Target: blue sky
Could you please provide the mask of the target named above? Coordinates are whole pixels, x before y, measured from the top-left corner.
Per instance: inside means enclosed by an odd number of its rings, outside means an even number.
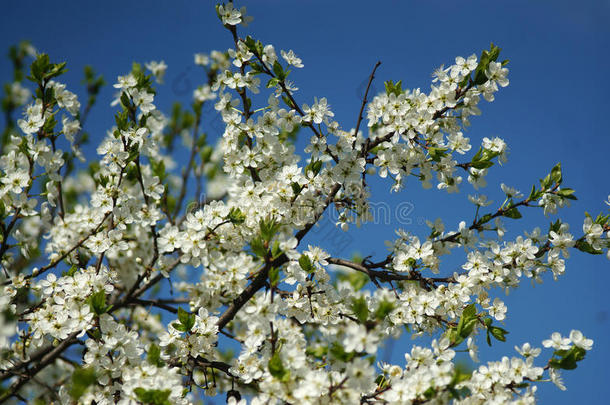
[[[442,64],[452,64],[454,56],[478,54],[492,42],[503,48],[501,58],[510,58],[510,86],[497,93],[495,103],[481,103],[482,116],[473,118],[467,134],[476,145],[484,136],[502,136],[511,147],[508,164],[492,167],[484,193],[499,204],[501,181],[525,192],[560,160],[564,169],[564,185],[575,189],[580,199],[559,214],[571,224],[573,234],[580,235],[584,210],[595,214],[607,208],[602,202],[610,193],[608,170],[610,142],[607,126],[610,50],[610,1],[512,1],[510,5],[487,1],[366,1],[332,2],[319,0],[243,2],[255,19],[249,27],[240,31],[282,49],[293,49],[303,60],[305,68],[290,75],[300,89],[296,100],[310,104],[314,96],[327,98],[344,129],[355,125],[363,86],[376,60],[382,61],[373,88],[380,92],[384,80],[403,80],[403,87],[428,89],[432,70]],[[118,75],[128,72],[132,61],[164,60],[169,66],[165,85],[160,88],[156,106],[166,111],[174,100],[189,103],[193,88],[204,81],[193,65],[193,53],[231,47],[231,38],[215,18],[212,1],[151,1],[143,2],[110,0],[102,2],[60,1],[5,2],[0,20],[0,48],[4,49],[24,38],[57,61],[67,60],[70,71],[63,79],[70,89],[82,95],[82,67],[90,63],[112,84]],[[538,393],[542,403],[606,403],[610,395],[608,363],[610,356],[610,302],[606,291],[610,282],[610,263],[604,258],[575,253],[568,263],[566,274],[555,283],[549,278],[534,288],[526,282],[507,297],[509,341],[482,352],[484,359],[498,359],[504,353],[512,353],[512,347],[527,340],[536,345],[556,330],[566,334],[574,327],[595,340],[594,349],[575,371],[563,374],[569,391],[562,393],[551,384],[542,384]],[[402,203],[412,206],[402,227],[423,237],[427,230],[422,221],[442,217],[448,227],[457,227],[459,220],[471,220],[473,211],[465,196],[474,191],[466,184],[458,196],[424,190],[413,181],[400,194],[388,194],[389,183],[372,183],[376,201],[387,201],[393,208]],[[327,243],[332,254],[348,257],[354,252],[381,258],[386,254],[383,241],[393,238],[394,225],[377,224],[351,232],[348,240],[325,228],[313,233],[307,242]],[[113,123],[113,111],[109,106],[113,91],[109,86],[105,87],[86,125],[95,143]],[[539,210],[525,211],[523,220],[508,222],[513,234],[538,225],[545,231],[551,218],[545,218]],[[407,343],[401,341],[393,347],[393,360],[402,364]],[[7,81],[10,69],[6,59],[0,62],[0,76]]]

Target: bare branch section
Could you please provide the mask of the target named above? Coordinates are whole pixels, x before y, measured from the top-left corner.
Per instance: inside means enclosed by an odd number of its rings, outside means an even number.
[[[368,94],[372,83],[374,79],[377,68],[382,64],[379,60],[375,65],[370,75],[364,95],[361,106],[358,116],[357,121],[355,128],[355,133],[357,137],[357,133],[358,134],[361,122],[363,118],[363,113],[366,105],[368,101]]]

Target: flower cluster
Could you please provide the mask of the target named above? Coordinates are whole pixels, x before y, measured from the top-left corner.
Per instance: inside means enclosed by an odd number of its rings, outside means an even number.
[[[501,183],[504,201],[497,205],[482,194],[468,196],[476,208],[473,221],[429,222],[428,236],[397,230],[384,258],[336,258],[314,242],[305,248],[303,240],[328,210],[336,210],[336,226],[346,232],[371,220],[371,182],[390,177],[393,191],[400,192],[412,176],[425,187],[455,193],[462,187],[485,188],[490,168],[507,161],[508,145],[500,138],[465,136],[482,100],[494,101],[496,92],[509,84],[507,66],[495,44],[481,54],[455,58],[455,63],[435,70],[430,89],[402,89],[402,82],[385,82],[385,91],[366,100],[378,66],[373,69],[355,128],[345,128],[336,120],[332,101],[320,96],[300,105],[297,86],[289,78],[291,70],[305,65],[293,50],[278,49],[237,31],[252,19],[232,2],[216,6],[217,15],[234,42],[229,50],[195,54],[194,62],[208,80],[194,88],[191,109],[176,105],[167,115],[157,109],[154,99],[168,67],[163,61],[135,65],[115,82],[114,125],[98,140],[96,160],[82,154],[80,146],[86,141],[81,125],[104,81],[89,68],[85,72],[88,96],[85,107],[60,79],[66,63],[52,63],[47,55],[28,52],[28,46],[12,53],[18,70],[30,56],[32,91],[20,79],[7,87],[4,108],[9,120],[0,155],[0,382],[0,400],[111,404],[186,404],[226,391],[228,403],[365,403],[534,403],[537,386],[547,378],[563,389],[560,371],[574,369],[594,343],[575,330],[566,338],[556,332],[541,344],[553,351],[546,364],[534,364],[542,350],[527,343],[516,349],[520,356],[488,362],[469,373],[456,365],[455,352],[464,350],[478,363],[478,342],[484,338],[489,345],[507,340],[503,323],[510,314],[499,292],[517,288],[525,278],[537,282],[563,275],[570,252],[609,253],[610,215],[587,216],[578,236],[562,221],[509,237],[507,219],[519,219],[528,207],[551,215],[574,199],[574,190],[564,186],[559,163],[528,195]],[[435,336],[430,345],[413,344],[402,365],[375,362],[384,341],[405,336]],[[203,131],[209,111],[222,127],[220,138],[212,143]],[[447,256],[465,252],[457,270]],[[23,117],[13,122],[12,114],[21,108]]]

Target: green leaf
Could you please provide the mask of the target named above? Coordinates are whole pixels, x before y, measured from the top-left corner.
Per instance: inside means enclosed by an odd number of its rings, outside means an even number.
[[[550,366],[554,368],[559,368],[569,370],[577,368],[577,362],[583,360],[586,354],[586,350],[576,346],[572,346],[570,350],[559,350],[554,352],[554,356],[558,356],[560,358],[553,358],[550,362]]]
[[[252,39],[252,41],[250,41],[249,50],[251,50],[254,54],[258,55],[262,55],[264,47],[261,41]],[[261,67],[261,72],[262,70],[262,65]]]
[[[361,297],[357,298],[352,298],[352,309],[356,317],[360,322],[364,323],[368,320],[369,312],[368,306],[365,297]]]
[[[172,325],[173,328],[181,332],[186,332],[187,330],[185,326],[178,322],[173,322]]]
[[[276,60],[273,65],[273,71],[279,81],[284,81],[285,79],[288,75],[288,71],[284,71],[280,63]]]
[[[251,52],[256,53],[256,41],[249,35],[247,35],[245,40],[244,42],[246,46]]]
[[[343,346],[337,342],[333,342],[332,346],[331,344],[330,352],[333,357],[343,362],[348,362],[352,360],[356,355],[356,353],[354,352],[346,352]]]
[[[472,374],[471,373],[464,370],[465,366],[461,365],[461,368],[459,364],[455,366],[454,373],[451,383],[451,385],[454,385],[464,381],[466,381],[470,379]]]
[[[470,304],[464,308],[463,312],[457,327],[456,332],[462,339],[462,340],[466,338],[471,334],[478,319],[476,315],[476,308],[475,304]]]
[[[464,340],[465,339],[460,336],[456,327],[450,327],[446,330],[445,334],[446,338],[448,338],[451,343],[451,347],[455,347],[460,345]]]
[[[480,218],[478,222],[481,226],[482,225],[488,222],[492,219],[492,215],[490,214],[486,214]]]
[[[280,229],[280,225],[275,219],[271,218],[262,219],[259,225],[260,232],[262,239],[267,242],[271,241],[271,240]]]
[[[315,175],[316,175],[320,172],[322,165],[322,161],[318,160],[312,160],[305,168],[306,173],[310,171]]]
[[[190,314],[181,307],[178,307],[178,311],[177,313],[179,321],[183,324],[186,324],[188,321],[189,315]]]
[[[529,202],[530,201],[534,201],[541,197],[543,193],[541,190],[536,190],[535,185],[532,185],[532,189],[528,197]]]
[[[236,224],[241,224],[245,221],[246,217],[244,213],[242,212],[240,208],[236,207],[232,207],[227,217],[227,218],[231,223]]]
[[[460,336],[464,339],[471,335],[472,332],[477,322],[476,316],[474,319],[471,319],[465,322],[463,327],[460,333]]]
[[[106,312],[110,308],[106,304],[106,295],[104,290],[100,290],[88,297],[88,301],[90,308],[92,312],[99,316]]]
[[[494,158],[500,154],[498,152],[487,149],[485,149],[483,153],[482,161],[483,160],[489,160]]]
[[[162,160],[154,161],[156,160],[151,160],[150,162],[152,170],[154,175],[158,177],[161,182],[166,178],[165,162]]]
[[[447,154],[447,148],[443,148],[431,147],[427,150],[430,156],[433,161],[440,162],[442,157],[446,156]]]
[[[212,154],[214,150],[211,146],[208,145],[203,148],[200,155],[203,163],[204,161],[205,163],[209,162]]]
[[[472,304],[470,304],[463,309],[462,316],[468,318],[468,319],[472,318],[476,316],[476,307],[474,303]]]
[[[279,284],[280,276],[279,268],[277,267],[271,267],[268,274],[269,280],[272,287],[274,287],[278,285]]]
[[[260,74],[264,72],[263,67],[258,63],[254,62],[250,62],[249,65],[251,69],[251,73],[252,75],[256,75]]]
[[[268,365],[268,369],[271,375],[279,380],[284,382],[290,380],[290,372],[284,366],[281,359],[279,352],[275,352],[269,360]]]
[[[596,224],[598,224],[602,226],[602,227],[605,226],[610,218],[610,214],[606,215],[599,213],[594,222]]]
[[[57,124],[57,122],[55,118],[55,114],[51,114],[46,120],[43,126],[43,132],[49,135],[54,133],[54,129]],[[52,97],[47,97],[48,100]]]
[[[250,242],[250,246],[252,250],[258,257],[263,258],[267,255],[267,250],[264,245],[264,242],[261,237],[256,237]]]
[[[151,114],[144,114],[140,119],[138,124],[139,125],[137,126],[142,128],[146,126],[146,124],[147,120],[150,115]]]
[[[282,252],[279,241],[276,240],[273,245],[271,251],[272,257],[275,258],[279,256]]]
[[[306,254],[302,254],[298,261],[300,266],[303,270],[309,274],[315,272],[315,268],[310,259]]]
[[[547,191],[549,190],[551,185],[552,185],[552,180],[551,173],[544,178],[544,179],[540,181],[542,190]]]
[[[503,215],[506,217],[514,219],[518,219],[522,217],[521,213],[518,211],[516,207],[513,207],[506,211]]]
[[[290,108],[295,108],[295,106],[291,99],[285,95],[282,95],[282,99],[286,105]]]
[[[583,252],[596,255],[603,254],[603,251],[594,249],[589,243],[584,240],[577,240],[575,246],[577,249]]]
[[[488,329],[492,336],[498,340],[503,342],[507,341],[505,335],[509,333],[509,332],[502,328],[494,326],[490,326]]]
[[[291,185],[292,190],[295,196],[299,195],[303,188],[303,187],[296,182],[292,182]]]
[[[278,85],[279,81],[279,79],[275,77],[271,77],[273,78],[270,78],[266,85],[266,88],[270,88],[275,87]]]
[[[65,273],[64,275],[69,277],[73,277],[74,275],[78,270],[78,266],[74,264],[73,264],[67,272],[63,272]]]
[[[393,310],[394,309],[394,305],[391,301],[382,300],[379,304],[379,305],[374,314],[375,318],[381,321],[385,319]]]
[[[159,346],[153,343],[148,349],[147,358],[148,363],[157,367],[162,367],[165,363],[161,359],[160,354],[161,356],[161,351]]]
[[[338,274],[337,278],[342,281],[347,281],[353,287],[355,291],[358,291],[364,287],[368,283],[370,279],[366,274],[359,272],[351,272],[346,274],[342,273]]]
[[[65,69],[66,63],[67,62],[61,62],[63,63],[56,64],[52,64],[50,65],[48,71],[42,76],[45,81],[55,77],[59,76],[67,71],[67,69]]]
[[[572,200],[577,200],[576,196],[572,195],[575,193],[575,190],[569,188],[565,188],[557,191],[557,195],[558,195],[564,198]]]
[[[120,131],[124,131],[128,129],[128,120],[129,120],[127,111],[120,111],[122,112],[117,112],[115,115],[115,122],[117,126],[117,127]]]
[[[71,378],[72,382],[72,386],[70,388],[69,393],[72,398],[77,401],[86,391],[88,387],[98,381],[93,368],[76,368],[73,373]]]
[[[483,169],[491,167],[494,163],[490,161],[474,161],[470,163],[470,166],[476,169]]]
[[[42,53],[37,55],[36,59],[33,61],[30,67],[30,72],[31,76],[27,78],[36,83],[41,83],[44,77],[44,75],[47,71],[49,67],[50,62],[48,54]]]
[[[483,153],[483,148],[481,147],[479,147],[479,149],[475,155],[473,156],[472,160],[473,162],[478,161],[480,161],[482,157]]]
[[[475,85],[479,85],[483,84],[488,81],[487,77],[485,73],[491,61],[496,61],[499,55],[501,49],[492,43],[489,51],[483,50],[477,67],[474,74],[475,75],[474,82]]]
[[[550,234],[550,231],[559,232],[560,229],[562,224],[561,220],[558,219],[558,220],[553,223],[553,221],[550,225],[549,232]]]
[[[181,307],[178,307],[178,319],[184,330],[182,330],[187,332],[191,330],[195,323],[195,315],[190,313],[186,311]]]
[[[171,405],[171,402],[169,401],[169,397],[171,393],[171,390],[150,389],[146,389],[139,387],[134,389],[134,393],[135,393],[139,401],[146,405]]]
[[[131,107],[131,101],[129,95],[128,96],[127,92],[122,92],[120,98],[121,103],[124,107],[129,108]]]
[[[385,89],[387,95],[394,94],[398,96],[403,93],[402,84],[402,80],[399,80],[396,84],[392,83],[394,82],[390,80],[385,82],[384,83]]]
[[[471,76],[470,75],[466,75],[463,79],[459,84],[459,86],[461,89],[465,88],[468,84],[471,78]]]
[[[562,180],[561,164],[557,162],[557,165],[553,167],[552,171],[551,172],[551,178],[555,184],[561,184]]]
[[[318,359],[321,359],[328,354],[328,347],[323,345],[317,345],[319,346],[311,347],[307,347],[306,350],[306,354],[310,356],[314,357]]]
[[[190,313],[188,322],[185,324],[184,325],[188,332],[189,331],[190,331],[194,325],[195,323],[195,319],[196,319],[194,314],[191,314]]]

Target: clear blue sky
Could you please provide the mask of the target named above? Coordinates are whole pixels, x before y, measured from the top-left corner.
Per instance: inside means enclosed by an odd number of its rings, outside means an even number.
[[[559,160],[564,168],[564,185],[576,189],[579,200],[560,213],[572,226],[573,234],[580,235],[584,210],[596,213],[607,208],[602,202],[610,192],[609,169],[610,138],[607,129],[610,59],[610,1],[514,1],[509,5],[491,1],[364,1],[264,0],[245,3],[256,20],[245,30],[255,37],[283,49],[293,49],[303,60],[305,68],[291,74],[300,89],[297,99],[310,104],[314,96],[326,97],[344,128],[354,127],[363,84],[376,60],[382,61],[374,87],[381,91],[384,79],[403,80],[404,86],[428,89],[432,70],[442,64],[451,64],[455,55],[467,56],[489,46],[491,41],[503,48],[502,56],[510,59],[510,86],[500,91],[492,105],[482,101],[483,116],[474,118],[467,134],[476,145],[485,136],[502,136],[510,146],[509,162],[501,167],[493,166],[485,193],[500,203],[499,183],[504,182],[525,192]],[[231,47],[231,39],[216,19],[212,1],[106,1],[100,2],[64,1],[4,1],[0,20],[0,48],[4,49],[24,38],[57,61],[67,60],[70,71],[63,79],[71,90],[83,95],[80,85],[83,65],[91,64],[111,83],[129,70],[132,61],[164,60],[169,66],[165,84],[160,90],[156,105],[166,111],[174,100],[189,102],[194,86],[204,81],[193,66],[193,53]],[[508,341],[482,353],[485,360],[497,358],[525,340],[537,345],[556,330],[566,334],[574,327],[595,340],[594,349],[576,371],[563,374],[569,391],[562,393],[551,384],[542,384],[538,394],[542,403],[570,404],[574,403],[603,404],[610,398],[610,374],[606,364],[610,358],[610,306],[607,292],[610,281],[610,264],[605,258],[576,254],[568,261],[567,273],[556,282],[549,279],[534,288],[526,282],[506,299],[509,309],[506,327],[510,332]],[[413,181],[402,193],[390,195],[388,183],[373,183],[377,201],[413,204],[405,229],[423,236],[427,229],[421,221],[442,217],[450,228],[474,215],[465,195],[474,191],[466,185],[458,196],[423,190]],[[386,255],[382,241],[393,238],[392,226],[374,225],[351,233],[349,243],[331,243],[330,253],[347,257],[356,251],[379,258]],[[96,142],[114,122],[109,104],[113,91],[106,86],[86,126]],[[508,223],[514,232],[540,225],[546,231],[550,219],[538,211],[530,211],[520,221]],[[401,343],[394,346],[393,358],[399,365],[405,361],[399,353],[409,349]],[[0,76],[7,81],[10,68],[6,60],[0,62]],[[327,231],[314,232],[310,241],[324,239]]]

